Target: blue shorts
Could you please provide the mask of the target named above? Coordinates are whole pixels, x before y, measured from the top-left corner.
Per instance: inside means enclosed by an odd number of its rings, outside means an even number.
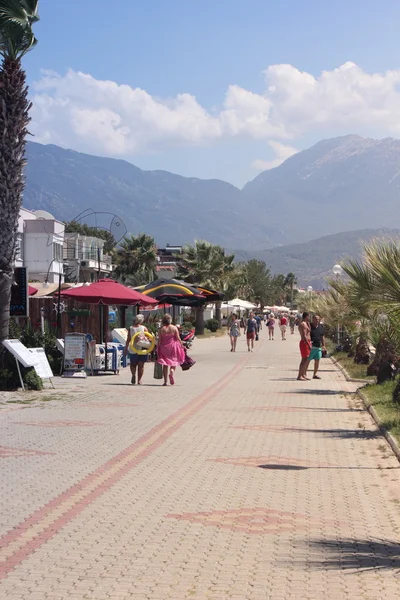
[[[131,364],[136,365],[139,363],[146,363],[148,360],[148,355],[141,355],[134,353],[129,353],[130,363]]]
[[[321,360],[322,358],[322,348],[316,347],[312,347],[308,359],[309,361],[316,360]]]

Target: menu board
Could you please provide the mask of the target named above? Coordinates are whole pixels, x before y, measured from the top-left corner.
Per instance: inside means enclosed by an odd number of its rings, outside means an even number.
[[[44,348],[26,348],[19,340],[13,339],[11,340],[6,340],[2,343],[8,351],[21,363],[23,367],[34,367],[37,374],[43,379],[50,379],[54,376],[49,363]]]
[[[86,343],[85,334],[77,333],[69,333],[65,335],[64,342],[64,371],[73,370],[77,370],[84,369],[85,365]]]
[[[44,348],[29,348],[29,353],[33,354],[35,362],[34,367],[37,374],[43,379],[50,379],[54,376],[49,363]]]
[[[31,367],[35,366],[35,358],[29,350],[19,340],[15,339],[5,340],[4,339],[3,344],[15,357],[24,367]]]

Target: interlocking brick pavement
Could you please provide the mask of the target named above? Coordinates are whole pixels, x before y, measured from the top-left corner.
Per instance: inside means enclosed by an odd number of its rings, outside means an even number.
[[[0,405],[1,460],[0,499],[1,506],[0,597],[22,600],[195,599],[277,600],[359,598],[364,600],[400,598],[400,510],[399,463],[352,393],[356,386],[345,381],[329,360],[323,361],[321,381],[299,382],[295,380],[298,363],[297,335],[284,343],[267,341],[263,331],[255,353],[247,353],[241,337],[237,354],[230,353],[227,338],[196,341],[193,352],[198,364],[187,373],[177,373],[177,386],[164,388],[152,379],[151,366],[146,366],[146,386],[129,386],[129,373],[90,379],[83,382],[57,381],[56,390],[41,393],[46,402],[35,401],[30,405]]]

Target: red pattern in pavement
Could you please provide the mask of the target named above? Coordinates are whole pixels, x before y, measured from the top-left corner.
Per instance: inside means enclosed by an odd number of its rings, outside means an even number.
[[[234,510],[204,512],[196,513],[169,514],[165,517],[181,520],[187,520],[194,523],[200,523],[203,525],[209,525],[227,529],[236,532],[243,532],[251,534],[276,534],[293,532],[306,529],[310,523],[309,518],[305,515],[277,510],[261,508],[243,508]],[[314,521],[313,525],[318,526],[318,522]]]
[[[36,456],[53,455],[56,453],[51,452],[47,452],[29,449],[4,446],[0,446],[0,458],[10,458],[21,457]]]
[[[75,420],[77,421],[69,420],[59,420],[55,421],[36,421],[26,422],[22,421],[17,423],[19,425],[23,425],[43,427],[50,427],[48,428],[57,427],[86,427],[99,426],[104,424],[103,422],[87,421],[83,421]]]
[[[12,544],[16,544],[18,548],[5,558],[0,566],[0,579],[7,577],[8,573],[51,538],[95,500],[107,491],[127,473],[140,463],[160,446],[195,414],[211,401],[226,385],[230,384],[233,375],[247,363],[249,357],[244,357],[217,384],[213,384],[202,393],[194,398],[180,409],[144,435],[131,445],[93,472],[52,500],[48,504],[34,512],[31,516],[8,532],[0,537],[0,549],[5,549]],[[57,515],[51,522],[52,514],[57,514],[57,510],[69,501],[71,506],[63,511],[62,517]],[[33,533],[31,540],[27,534],[35,525],[39,533]],[[19,424],[44,425],[39,422],[24,423]],[[41,531],[40,526],[41,522],[45,522]],[[60,421],[52,423],[67,423]]]

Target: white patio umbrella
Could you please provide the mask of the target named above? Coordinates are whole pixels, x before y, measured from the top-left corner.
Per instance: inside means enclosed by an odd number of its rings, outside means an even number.
[[[235,307],[242,308],[240,309],[248,310],[255,309],[256,307],[257,306],[247,301],[237,298],[234,299],[229,301],[229,304]]]

